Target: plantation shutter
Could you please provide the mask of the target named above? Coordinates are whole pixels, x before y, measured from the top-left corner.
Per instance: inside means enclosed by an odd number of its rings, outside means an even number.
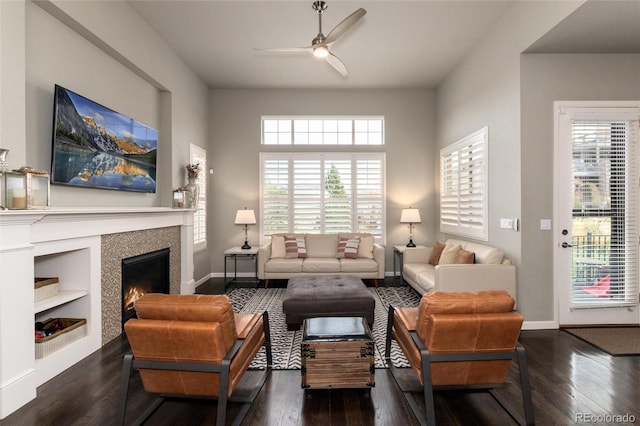
[[[323,232],[330,233],[350,232],[352,228],[353,217],[352,204],[352,177],[351,170],[352,164],[351,160],[324,161],[324,184],[325,196],[324,203],[325,207],[324,228]]]
[[[488,240],[487,211],[487,158],[486,154],[488,129],[484,128],[441,150],[440,160],[441,178],[440,207],[440,228],[441,232],[461,235],[484,240]]]
[[[200,165],[200,172],[197,179],[199,189],[196,210],[194,214],[194,250],[204,250],[207,245],[207,210],[206,206],[207,194],[207,171],[208,169],[206,155],[206,150],[190,143],[190,163]]]
[[[639,178],[638,163],[638,126],[637,113],[621,111],[604,113],[587,112],[574,113],[571,127],[573,148],[574,216],[572,283],[572,307],[580,308],[634,305],[638,303],[639,257],[639,230],[638,205]],[[596,218],[591,222],[600,224],[597,229],[576,229],[575,223],[590,223],[587,218]],[[588,291],[594,285],[602,285],[604,279],[608,285],[608,294]]]
[[[262,192],[261,214],[263,229],[266,234],[281,233],[289,232],[289,207],[290,203],[289,194],[289,184],[290,180],[289,173],[289,161],[278,159],[266,159],[261,162],[262,166],[262,177],[261,194]]]
[[[279,233],[335,233],[368,232],[376,236],[379,241],[383,241],[385,200],[384,191],[384,153],[261,153],[262,196],[261,201],[261,223],[263,236]]]
[[[356,219],[355,228],[355,232],[368,232],[381,238],[384,230],[384,203],[385,199],[383,190],[384,186],[384,176],[383,161],[379,158],[371,158],[369,159],[361,159],[356,161],[357,172],[355,177],[358,190],[355,196],[355,215]]]
[[[295,160],[293,164],[293,232],[300,233],[322,233],[322,197],[323,193],[322,182],[321,162],[317,160]]]

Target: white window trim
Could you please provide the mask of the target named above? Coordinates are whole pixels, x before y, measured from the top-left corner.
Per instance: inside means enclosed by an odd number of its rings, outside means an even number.
[[[488,127],[485,127],[464,137],[440,150],[440,179],[441,183],[440,192],[440,231],[443,233],[457,235],[484,241],[488,241],[489,234],[488,215],[488,176],[489,166],[488,162],[489,150]],[[468,224],[460,209],[461,204],[466,204],[457,190],[453,198],[455,198],[454,204],[457,204],[457,211],[449,223],[443,220],[443,197],[445,195],[445,188],[446,182],[444,173],[443,162],[446,157],[459,154],[473,144],[482,143],[482,176],[480,192],[481,200],[480,206],[481,212],[479,218],[480,224],[475,226]],[[457,179],[456,188],[458,190],[467,188]],[[459,160],[456,160],[456,166],[459,166]]]
[[[282,116],[278,115],[261,116],[261,146],[286,146],[293,147],[316,146],[338,147],[342,146],[355,147],[380,147],[385,145],[385,123],[384,116],[362,115],[337,116],[291,115]],[[351,121],[351,143],[348,144],[334,143],[295,143],[295,120],[312,120],[327,121],[336,120]],[[288,143],[269,143],[265,142],[265,120],[282,120],[291,122],[291,132],[284,132],[285,135],[290,133],[290,137]],[[381,133],[381,138],[380,143],[356,143],[356,133],[355,124],[358,120],[366,120],[381,121],[381,131],[372,133]],[[323,131],[318,133],[324,134]]]
[[[207,175],[208,171],[207,160],[207,151],[199,146],[190,143],[190,163],[200,162],[200,172],[197,180],[199,188],[198,203],[197,210],[194,214],[194,251],[202,251],[207,249]],[[200,227],[203,227],[203,239],[199,239],[197,234],[198,234]],[[199,223],[201,219],[203,223]]]

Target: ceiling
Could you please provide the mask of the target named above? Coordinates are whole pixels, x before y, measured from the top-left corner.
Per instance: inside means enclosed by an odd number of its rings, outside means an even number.
[[[323,61],[306,54],[270,54],[255,51],[254,48],[307,47],[318,32],[318,18],[311,6],[312,0],[258,1],[186,0],[129,0],[131,4],[140,15],[184,60],[211,88],[434,88],[481,40],[488,31],[512,5],[513,1],[389,0],[385,1],[327,0],[328,8],[323,16],[323,32],[326,36],[333,27],[358,8],[364,7],[368,13],[332,46],[331,51],[341,59],[350,72],[346,79]],[[591,0],[534,45],[531,51],[537,53],[581,52],[598,45],[598,50],[616,48],[640,53],[640,0],[622,1],[595,1]],[[593,29],[604,29],[596,34]]]
[[[640,53],[640,0],[627,0],[625,1],[590,1],[581,7],[527,49],[526,53]]]

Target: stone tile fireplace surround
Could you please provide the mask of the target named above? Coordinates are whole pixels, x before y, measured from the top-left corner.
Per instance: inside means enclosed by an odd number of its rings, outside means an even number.
[[[170,248],[170,293],[192,294],[195,288],[193,277],[193,213],[188,210],[164,208],[55,208],[50,210],[0,211],[0,419],[4,418],[34,398],[38,386],[76,363],[121,334],[121,259],[164,248]],[[41,359],[35,359],[33,321],[51,317],[87,318],[86,336]],[[60,280],[58,298],[34,303],[34,276],[57,276]]]
[[[122,260],[164,248],[170,248],[170,293],[175,294],[180,292],[180,227],[169,227],[155,229],[103,235],[101,239],[101,246],[102,260],[101,264],[102,320],[102,341],[104,345],[122,333],[121,297],[122,291]]]

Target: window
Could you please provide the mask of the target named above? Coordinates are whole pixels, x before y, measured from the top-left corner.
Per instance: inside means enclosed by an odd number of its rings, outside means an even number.
[[[197,209],[194,215],[194,250],[198,251],[206,249],[207,245],[207,226],[206,222],[207,218],[206,198],[207,190],[207,179],[206,179],[208,168],[207,169],[206,150],[190,143],[190,163],[193,164],[197,163],[200,164],[200,172],[198,175],[198,184],[199,188]]]
[[[315,153],[261,153],[260,157],[261,177],[261,235],[265,236],[275,233],[314,233],[367,232],[375,235],[378,241],[384,241],[385,208],[384,182],[385,160],[385,153]]]
[[[440,232],[447,233],[488,241],[487,210],[487,158],[488,128],[485,127],[442,149],[440,153],[440,168],[441,180],[440,203]]]
[[[296,117],[264,116],[262,120],[262,145],[384,145],[384,117],[308,117],[304,116]]]

